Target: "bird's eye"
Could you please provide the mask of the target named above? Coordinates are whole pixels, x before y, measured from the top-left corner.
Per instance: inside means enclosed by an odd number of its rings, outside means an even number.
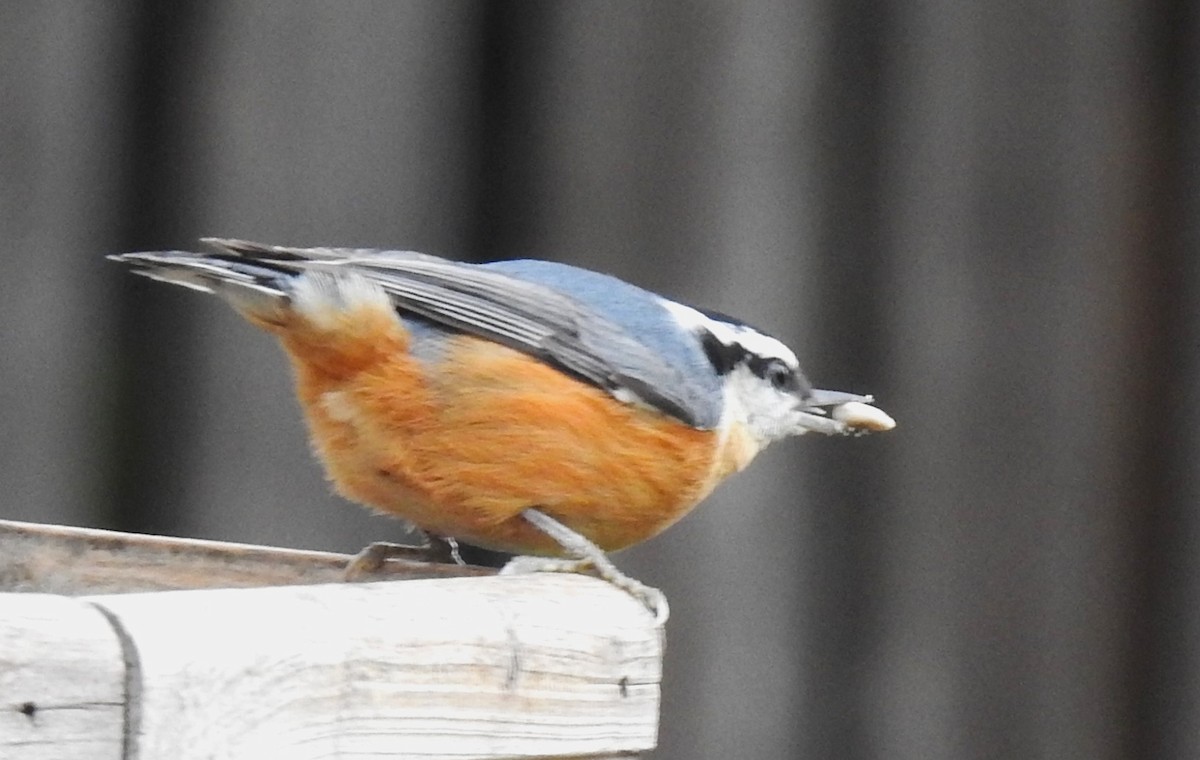
[[[769,363],[766,369],[765,378],[776,390],[783,391],[788,391],[793,390],[796,386],[796,378],[795,374],[791,368],[781,361],[776,360]]]

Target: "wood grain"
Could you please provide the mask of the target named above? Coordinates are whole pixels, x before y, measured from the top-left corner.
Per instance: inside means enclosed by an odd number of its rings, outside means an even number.
[[[100,610],[85,601],[43,594],[0,594],[0,758],[15,760],[99,760],[123,758],[126,702],[124,661],[118,637]]]
[[[227,588],[339,582],[350,556],[335,553],[139,534],[74,527],[0,520],[0,591],[38,592],[71,595],[222,587]],[[493,570],[408,560],[391,560],[369,579],[391,579],[470,576],[490,574]]]
[[[650,749],[656,741],[661,642],[647,612],[625,594],[600,581],[584,577],[546,575],[254,589],[175,592],[95,597],[137,649],[133,688],[139,718],[133,728],[141,758],[356,758],[360,757],[483,758],[599,755]]]
[[[466,573],[462,576],[361,583],[313,583],[320,578],[341,578],[345,556],[71,528],[0,523],[0,578],[5,589],[58,590],[64,594],[0,593],[0,759],[9,760],[252,758],[625,758],[654,747],[657,738],[663,632],[639,603],[607,583],[581,575],[475,576],[476,569],[389,562],[387,573]],[[206,585],[248,586],[266,580],[292,585],[235,588],[199,588]],[[132,588],[171,588],[183,590],[132,592]],[[92,588],[122,593],[86,594]]]

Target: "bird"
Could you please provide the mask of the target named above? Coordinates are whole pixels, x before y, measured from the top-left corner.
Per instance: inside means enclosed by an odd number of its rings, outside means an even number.
[[[896,422],[867,395],[813,388],[793,351],[777,338],[727,315],[686,305],[604,273],[550,261],[527,259],[466,263],[412,251],[268,245],[235,239],[201,238],[212,252],[156,251],[109,255],[142,276],[220,296],[249,322],[277,337],[291,363],[299,400],[315,451],[336,491],[376,511],[403,518],[429,538],[456,547],[458,541],[515,555],[501,572],[591,572],[639,598],[662,624],[669,610],[663,593],[622,573],[606,555],[647,540],[671,526],[774,441],[806,433],[847,435],[890,430]],[[381,558],[375,544],[363,556]]]

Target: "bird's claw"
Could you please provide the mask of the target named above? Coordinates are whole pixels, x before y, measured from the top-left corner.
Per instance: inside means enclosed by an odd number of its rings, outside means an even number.
[[[387,542],[373,542],[361,550],[348,561],[343,571],[343,579],[348,582],[355,582],[371,578],[379,573],[389,560],[396,559],[441,564],[464,564],[458,553],[457,543],[452,540],[429,537],[425,544],[419,545],[410,545]]]
[[[585,573],[592,574],[624,591],[636,599],[653,615],[656,627],[665,624],[669,616],[669,606],[665,595],[658,589],[642,583],[622,573],[612,566],[604,567],[586,559],[549,558],[530,556],[515,556],[500,571],[500,575],[515,575],[542,572],[571,573]]]

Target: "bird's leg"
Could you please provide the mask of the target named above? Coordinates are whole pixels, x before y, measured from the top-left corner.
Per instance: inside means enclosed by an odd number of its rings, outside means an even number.
[[[461,556],[459,545],[455,538],[447,536],[437,536],[421,531],[425,537],[422,547],[433,562],[445,564],[453,564],[465,567],[466,563]]]
[[[386,563],[389,559],[401,559],[442,564],[465,565],[460,555],[457,541],[453,538],[437,536],[415,529],[424,538],[420,545],[409,545],[386,542],[374,542],[357,553],[347,564],[343,572],[344,579],[349,582],[358,581],[376,574]]]
[[[597,576],[632,595],[650,611],[658,625],[665,623],[669,615],[669,607],[665,596],[660,590],[646,585],[622,573],[593,542],[537,509],[527,508],[521,513],[521,517],[557,542],[569,556],[568,558],[548,558],[529,556],[514,557],[501,569],[501,574],[512,574],[538,572],[579,572],[592,569]]]

